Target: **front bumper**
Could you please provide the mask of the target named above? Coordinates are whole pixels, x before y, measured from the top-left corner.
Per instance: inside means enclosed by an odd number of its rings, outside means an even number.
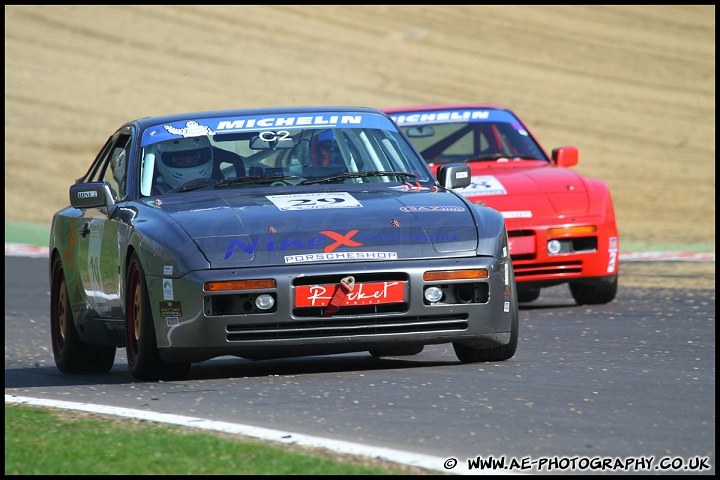
[[[517,283],[527,285],[548,286],[576,280],[597,278],[599,283],[604,278],[613,278],[617,275],[619,267],[619,240],[614,223],[590,218],[576,222],[581,225],[594,225],[597,231],[590,233],[549,234],[552,229],[561,230],[565,225],[560,224],[535,226],[521,225],[511,225],[508,221],[508,233],[511,255]],[[553,253],[547,245],[553,240],[558,251]]]
[[[256,359],[353,352],[396,344],[434,344],[454,342],[493,347],[509,343],[514,305],[508,265],[490,257],[465,257],[450,259],[330,264],[237,269],[195,271],[179,279],[147,277],[160,355],[167,361],[193,363],[224,355]],[[333,316],[325,315],[322,308],[295,308],[295,295],[299,285],[336,283],[350,274],[358,281],[406,281],[404,301],[399,303],[342,307]],[[204,282],[268,278],[276,280],[276,288],[253,291],[204,292]],[[467,280],[424,281],[424,271],[486,269],[489,274],[487,278]],[[251,302],[260,293],[272,294],[276,301],[272,311],[259,311]],[[435,304],[424,299],[424,290],[429,286],[439,286],[444,292],[443,299]]]

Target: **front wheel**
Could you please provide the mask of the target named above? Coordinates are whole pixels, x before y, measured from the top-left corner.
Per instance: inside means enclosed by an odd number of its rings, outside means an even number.
[[[183,380],[187,375],[190,368],[190,363],[177,363],[163,361],[160,357],[158,349],[152,313],[145,276],[137,255],[133,254],[129,266],[127,279],[126,322],[126,350],[128,365],[131,373],[135,378],[148,381],[167,380]]]
[[[104,373],[110,371],[113,365],[116,351],[115,346],[95,345],[84,342],[79,336],[76,329],[68,295],[66,280],[62,263],[59,257],[55,257],[52,265],[51,288],[51,309],[50,313],[51,337],[54,359],[58,370],[64,373]]]
[[[512,320],[511,329],[511,337],[509,343],[500,347],[480,348],[469,346],[457,343],[453,343],[453,348],[458,359],[464,363],[491,362],[508,360],[514,356],[516,352],[518,341],[518,318],[516,314]]]
[[[389,348],[373,349],[369,350],[370,355],[377,358],[383,357],[402,356],[408,356],[415,355],[421,353],[424,349],[424,345],[400,345]]]
[[[519,318],[518,295],[514,274],[514,271],[510,265],[510,282],[511,294],[509,302],[511,319],[510,334],[510,341],[505,345],[497,347],[481,348],[466,345],[458,343],[453,343],[453,348],[458,359],[464,363],[486,362],[503,361],[512,358],[515,354],[517,349],[519,332]]]

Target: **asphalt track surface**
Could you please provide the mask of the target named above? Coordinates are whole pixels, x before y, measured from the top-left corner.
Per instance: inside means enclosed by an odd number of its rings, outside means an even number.
[[[449,345],[431,346],[417,356],[376,359],[365,353],[253,362],[228,356],[194,365],[186,382],[137,382],[127,371],[124,349],[118,349],[115,366],[105,375],[63,375],[55,368],[50,345],[48,259],[5,255],[5,402],[36,404],[145,419],[369,456],[456,474],[491,473],[469,465],[476,457],[516,463],[519,468],[492,470],[494,474],[550,473],[555,474],[649,473],[654,474],[715,474],[715,289],[700,290],[623,287],[622,275],[617,299],[606,306],[576,306],[564,285],[545,290],[538,301],[521,306],[518,354],[507,362],[460,365]]]

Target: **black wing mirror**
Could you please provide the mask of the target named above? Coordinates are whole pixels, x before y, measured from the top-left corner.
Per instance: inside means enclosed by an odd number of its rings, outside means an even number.
[[[437,178],[440,184],[444,187],[450,189],[460,188],[469,186],[471,182],[471,170],[469,165],[465,163],[454,163],[450,164],[444,164],[439,166],[437,172]]]

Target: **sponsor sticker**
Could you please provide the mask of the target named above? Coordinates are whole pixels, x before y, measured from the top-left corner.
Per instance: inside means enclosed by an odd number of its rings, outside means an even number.
[[[181,303],[178,301],[160,301],[159,307],[160,313],[162,317],[178,317],[182,316]]]
[[[228,117],[197,118],[187,119],[169,124],[160,124],[146,129],[143,135],[141,146],[163,141],[181,136],[185,138],[209,135],[213,136],[225,133],[260,131],[271,129],[293,130],[309,128],[376,128],[386,130],[395,130],[394,126],[386,117],[370,113],[363,113],[354,111],[330,113],[324,112],[282,113],[275,114],[271,112],[257,115],[240,115]]]
[[[405,281],[385,281],[385,282],[356,283],[353,288],[347,295],[341,306],[352,306],[376,304],[398,303],[405,301]],[[328,305],[337,290],[342,287],[338,284],[330,284],[326,285],[320,285],[300,286],[296,288],[296,307],[323,307]]]
[[[331,253],[320,253],[296,255],[285,256],[285,262],[286,264],[333,260],[341,260],[345,261],[352,260],[395,260],[398,258],[396,252],[333,252]]]
[[[517,119],[508,112],[500,110],[461,110],[436,110],[394,114],[390,116],[398,125],[403,126],[446,123],[454,123],[497,122],[512,123],[514,127]]]
[[[170,279],[164,279],[163,282],[163,296],[164,300],[173,300],[174,298],[173,287],[173,281]]]
[[[459,206],[404,206],[399,209],[404,212],[464,212],[466,208]]]
[[[617,259],[617,252],[615,251],[611,251],[609,256],[609,260],[607,270],[608,274],[609,273],[614,271]]]
[[[506,195],[507,191],[500,181],[492,175],[487,175],[483,176],[472,176],[470,185],[466,187],[454,189],[459,193],[465,196],[498,195]]]
[[[618,241],[617,237],[610,237],[609,240],[609,251],[618,251]]]
[[[501,213],[504,218],[532,218],[532,212],[530,211],[503,211]]]
[[[282,211],[305,210],[332,208],[361,208],[362,204],[347,192],[322,192],[320,193],[294,194],[286,195],[270,195],[265,197]]]

